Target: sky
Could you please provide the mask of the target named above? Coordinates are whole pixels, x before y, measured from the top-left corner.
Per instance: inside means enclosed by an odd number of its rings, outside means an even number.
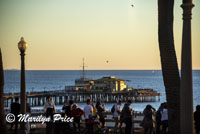
[[[161,69],[160,56],[158,41],[158,11],[157,0],[0,0],[0,47],[2,52],[3,58],[4,69],[20,69],[20,55],[17,45],[21,37],[23,36],[28,45],[25,58],[26,70],[77,70],[81,69],[83,56],[88,70],[102,69],[115,70],[120,69],[129,70],[140,69],[138,70],[148,69],[152,70]],[[195,6],[192,11],[192,51],[193,69],[200,69],[200,14],[200,0],[194,0]],[[182,17],[182,9],[180,6],[183,0],[175,0],[174,11],[174,34],[175,46],[179,68],[181,64]],[[134,7],[131,6],[133,3]]]

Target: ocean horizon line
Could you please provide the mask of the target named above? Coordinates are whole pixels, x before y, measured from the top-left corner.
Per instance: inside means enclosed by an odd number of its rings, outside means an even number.
[[[86,69],[88,70],[84,70],[87,71],[162,71],[162,69]],[[26,71],[82,71],[82,69],[26,69]],[[20,71],[20,69],[4,69],[4,71]],[[200,69],[194,69],[191,71],[200,71]],[[180,68],[179,71],[181,71]]]

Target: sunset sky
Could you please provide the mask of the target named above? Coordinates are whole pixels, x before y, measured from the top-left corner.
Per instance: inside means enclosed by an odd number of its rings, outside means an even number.
[[[0,46],[2,50],[4,69],[20,69],[20,56],[17,44],[22,36],[28,44],[28,47],[26,53],[26,69],[31,70],[65,70],[69,69],[76,70],[81,69],[82,59],[84,56],[88,70],[99,69],[161,69],[159,46],[158,45],[158,11],[157,0],[0,0]],[[193,69],[200,69],[200,0],[194,0],[195,7],[193,8],[192,23],[192,35]],[[180,69],[182,31],[182,9],[180,6],[183,0],[175,0],[174,11],[174,33],[175,45],[179,67]],[[134,7],[131,6],[133,3]]]

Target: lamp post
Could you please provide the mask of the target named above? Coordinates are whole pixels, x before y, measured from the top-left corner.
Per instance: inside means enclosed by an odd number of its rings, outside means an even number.
[[[191,44],[192,46],[191,39],[191,24],[192,8],[194,7],[193,0],[183,0],[183,4],[181,6],[183,9],[183,24],[182,43],[182,47],[181,66],[181,78],[180,105],[181,106],[180,109],[181,110],[180,117],[181,134],[193,134],[193,94],[192,75],[192,55]]]
[[[18,47],[20,51],[21,59],[21,76],[20,91],[20,105],[21,103],[20,108],[21,114],[26,114],[26,94],[25,79],[25,67],[24,63],[25,51],[27,47],[27,43],[25,42],[23,37],[21,37],[21,39],[18,44]],[[25,122],[21,122],[21,127],[20,125],[21,131],[22,134],[27,134],[27,132]]]

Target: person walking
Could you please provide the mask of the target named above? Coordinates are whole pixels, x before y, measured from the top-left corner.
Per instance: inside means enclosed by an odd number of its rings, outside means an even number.
[[[120,119],[121,109],[120,109],[122,101],[121,100],[117,100],[119,101],[115,104],[114,103],[113,109],[114,107],[113,113],[113,117],[115,122],[115,126],[114,129],[116,133],[120,125],[121,128]]]
[[[168,123],[168,114],[167,103],[165,103],[161,112],[161,116],[162,128],[162,134],[166,134],[167,133]]]
[[[46,116],[47,118],[50,117],[51,119],[52,120],[53,120],[53,116],[56,111],[55,103],[54,102],[51,97],[52,96],[48,96],[47,99],[47,100],[44,106],[44,111],[46,112]]]
[[[133,111],[130,107],[131,103],[132,105],[132,100],[128,100],[126,104],[124,106],[122,110],[122,114],[123,120],[122,118],[123,121],[126,125],[125,130],[125,134],[131,134],[132,126],[132,119]]]
[[[196,111],[194,112],[194,116],[195,126],[196,134],[199,134],[200,130],[200,105],[197,105],[196,107]]]
[[[14,114],[15,118],[16,116],[15,122],[11,124],[11,130],[12,130],[14,123],[15,125],[15,134],[17,134],[18,128],[18,118],[19,120],[18,116],[20,112],[20,108],[19,99],[17,96],[15,99],[15,102],[11,104],[11,113]]]
[[[97,113],[99,117],[99,121],[101,122],[102,126],[103,129],[105,125],[105,117],[106,117],[105,113],[106,111],[104,103],[102,106],[100,101],[97,101],[96,105]]]
[[[153,115],[153,111],[156,111],[155,108],[154,109],[151,105],[147,105],[143,112],[144,116],[144,118],[142,122],[143,122],[143,125],[142,125],[144,129],[144,134],[152,134],[153,130],[153,121],[152,117]]]
[[[87,99],[87,105],[85,106],[83,112],[84,110],[84,114],[86,126],[87,132],[90,133],[91,132],[90,128],[91,128],[89,125],[88,120],[89,122],[89,115],[92,115],[93,111],[93,107],[91,105],[92,103],[90,99]]]

